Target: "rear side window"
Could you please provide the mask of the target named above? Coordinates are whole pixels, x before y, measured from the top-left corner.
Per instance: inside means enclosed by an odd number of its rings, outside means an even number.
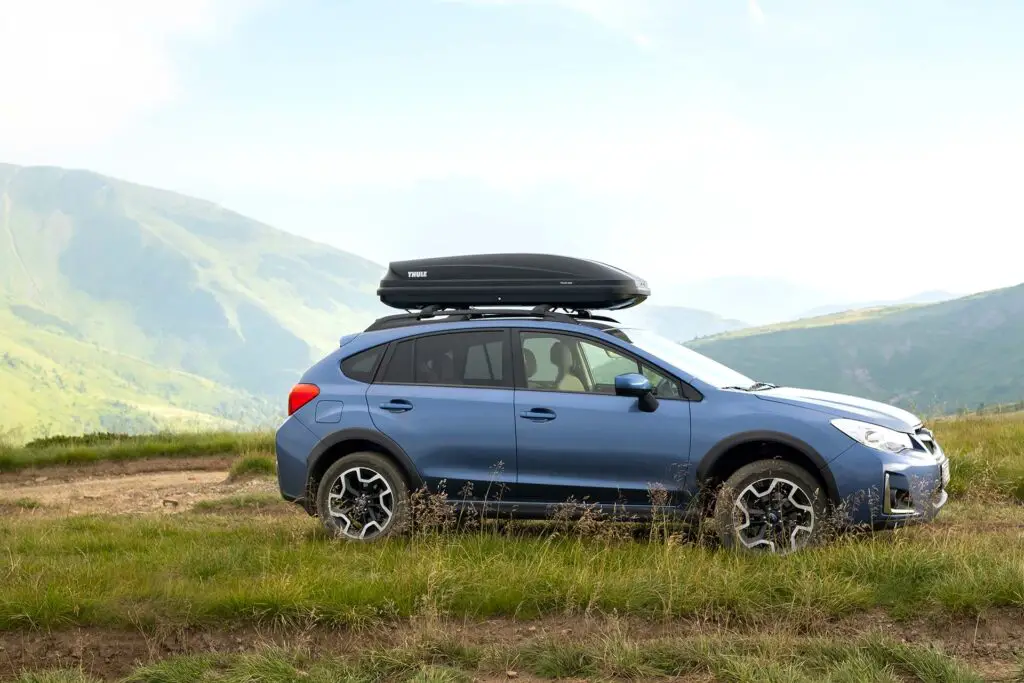
[[[376,370],[386,346],[378,346],[355,354],[343,360],[341,364],[341,371],[348,378],[361,382],[368,383],[372,382]]]
[[[430,335],[400,342],[395,348],[381,377],[383,383],[479,387],[511,387],[511,376],[509,371],[511,360],[506,330],[481,330],[477,331]]]

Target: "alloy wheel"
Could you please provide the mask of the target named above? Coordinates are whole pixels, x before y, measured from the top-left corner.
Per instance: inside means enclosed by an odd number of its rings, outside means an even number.
[[[394,516],[395,496],[390,484],[382,474],[366,466],[356,466],[342,472],[334,481],[328,495],[328,512],[336,520],[339,533],[351,538],[363,540],[371,538],[384,531]]]
[[[812,537],[816,521],[814,508],[811,498],[799,485],[788,479],[779,477],[759,479],[746,486],[736,498],[734,504],[735,533],[738,540],[747,548],[782,554],[798,550]]]

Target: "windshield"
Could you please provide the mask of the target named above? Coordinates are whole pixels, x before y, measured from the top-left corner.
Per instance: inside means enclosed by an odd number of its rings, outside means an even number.
[[[657,357],[702,381],[719,388],[730,387],[746,387],[756,384],[754,380],[728,367],[678,343],[649,330],[636,328],[629,328],[621,330],[628,336],[630,342],[638,348]]]

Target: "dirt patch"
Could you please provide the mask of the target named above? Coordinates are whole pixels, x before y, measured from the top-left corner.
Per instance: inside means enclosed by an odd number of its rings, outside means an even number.
[[[230,479],[226,470],[200,470],[180,469],[176,471],[162,471],[114,476],[87,476],[82,478],[55,481],[45,475],[34,479],[0,483],[0,505],[6,512],[20,512],[24,514],[77,514],[174,513],[189,510],[199,501],[213,500],[240,495],[277,493],[276,481],[266,477]]]
[[[818,623],[813,629],[794,631],[780,624],[738,629],[698,620],[647,621],[636,619],[592,617],[557,617],[528,621],[497,619],[483,621],[415,619],[358,630],[314,628],[159,629],[154,632],[103,628],[72,629],[48,632],[0,632],[0,678],[12,677],[23,671],[60,667],[82,668],[88,674],[108,680],[120,679],[139,665],[183,654],[253,652],[272,645],[320,655],[356,656],[365,648],[406,647],[421,642],[442,639],[477,646],[496,644],[521,647],[538,640],[563,639],[567,642],[610,637],[641,641],[667,637],[789,635],[795,637],[817,636],[839,638],[878,633],[920,645],[935,645],[967,662],[987,680],[1008,680],[1016,670],[1015,648],[1024,648],[1024,610],[995,610],[980,619],[893,621],[878,612]]]

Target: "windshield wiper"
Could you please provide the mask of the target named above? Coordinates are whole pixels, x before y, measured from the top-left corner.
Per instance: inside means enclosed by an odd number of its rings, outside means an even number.
[[[778,386],[767,382],[756,382],[748,386],[726,386],[721,388],[744,391],[757,391],[778,388]]]

